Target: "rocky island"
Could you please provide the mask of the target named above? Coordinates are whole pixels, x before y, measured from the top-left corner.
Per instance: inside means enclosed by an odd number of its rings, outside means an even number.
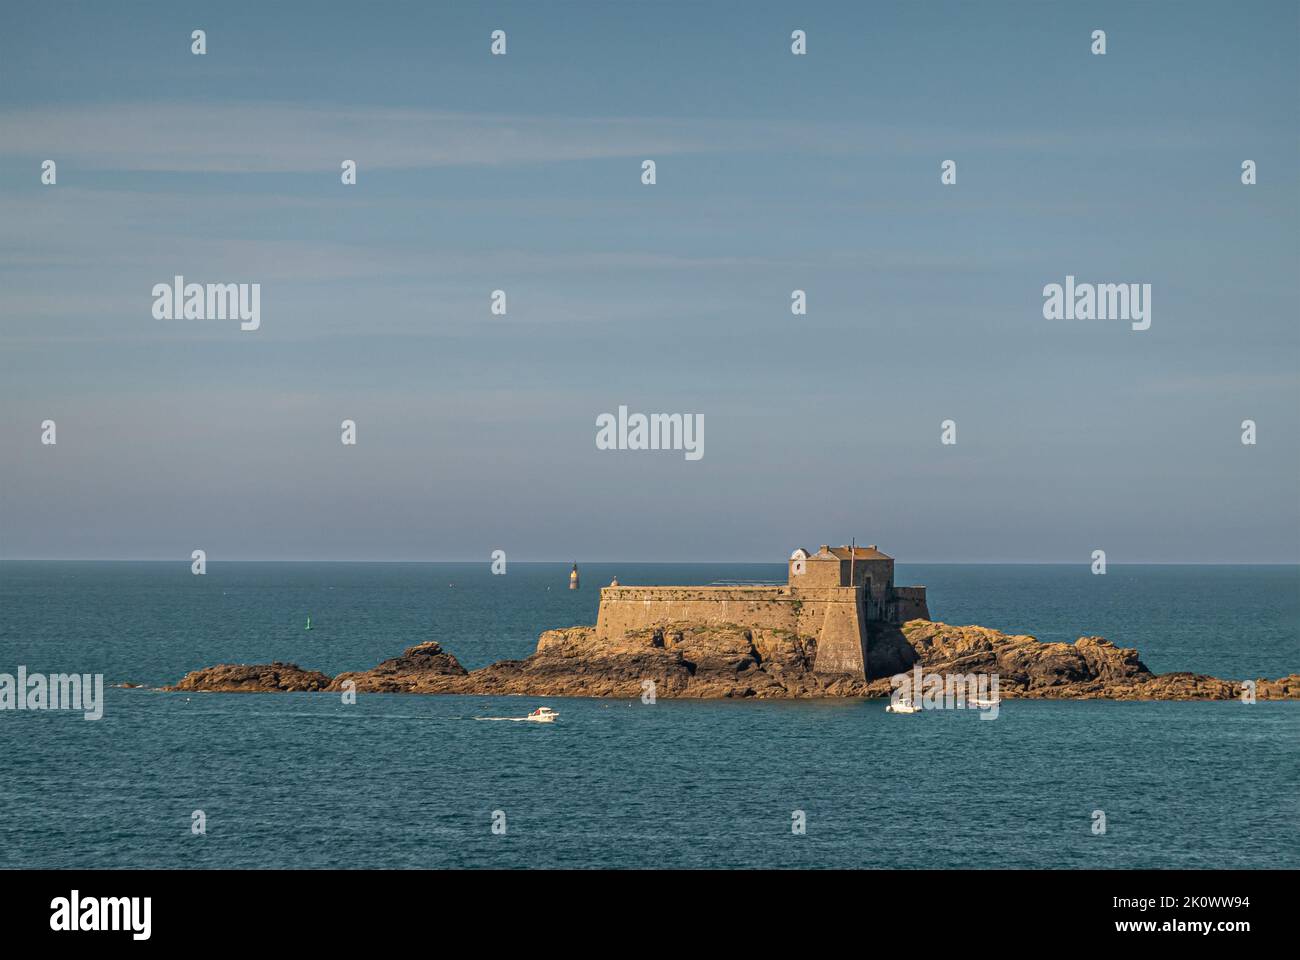
[[[873,636],[872,679],[822,674],[812,669],[816,651],[806,638],[730,625],[696,625],[635,631],[613,645],[598,639],[592,626],[545,631],[533,655],[468,671],[437,642],[421,643],[367,671],[343,673],[334,678],[284,662],[258,666],[220,665],[189,673],[169,690],[228,692],[342,691],[350,680],[360,692],[634,698],[642,696],[644,680],[653,680],[658,698],[761,698],[888,697],[891,690],[890,676],[919,664],[924,671],[998,674],[1002,698],[1158,700],[1230,700],[1241,696],[1241,682],[1188,673],[1152,674],[1133,649],[1121,648],[1099,637],[1082,637],[1073,644],[1041,642],[1029,635],[1008,635],[988,628],[915,620]],[[1257,699],[1300,699],[1300,674],[1255,681]]]
[[[799,548],[790,557],[787,584],[695,587],[632,587],[613,584],[602,589],[597,625],[545,631],[529,658],[503,661],[470,672],[438,642],[423,642],[370,669],[332,677],[291,664],[220,665],[191,672],[168,690],[237,692],[332,691],[639,698],[652,681],[657,698],[806,698],[890,696],[892,675],[918,670],[927,674],[996,676],[1002,698],[1158,700],[1231,700],[1243,695],[1243,682],[1189,673],[1152,674],[1132,648],[1122,648],[1100,637],[1082,637],[1073,643],[1044,643],[1029,635],[1011,635],[979,626],[954,626],[930,620],[924,587],[895,587],[892,558],[873,547],[823,547],[815,554]],[[1300,674],[1253,681],[1256,699],[1300,699]]]

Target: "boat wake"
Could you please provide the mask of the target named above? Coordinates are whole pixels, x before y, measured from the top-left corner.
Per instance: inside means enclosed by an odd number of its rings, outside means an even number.
[[[552,723],[558,717],[558,713],[549,707],[540,707],[525,717],[475,717],[476,720],[491,721],[526,722],[535,722]]]

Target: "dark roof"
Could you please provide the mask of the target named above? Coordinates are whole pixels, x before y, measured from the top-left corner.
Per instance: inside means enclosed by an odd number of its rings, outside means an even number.
[[[831,548],[830,553],[839,559],[844,560],[852,558],[859,560],[890,560],[894,559],[873,546],[852,548],[845,546]]]

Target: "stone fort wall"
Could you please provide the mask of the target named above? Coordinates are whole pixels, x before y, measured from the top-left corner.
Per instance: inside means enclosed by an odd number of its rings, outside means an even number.
[[[910,587],[895,587],[893,592],[896,607],[895,622],[902,623],[916,619],[930,620],[925,587],[912,586]]]
[[[618,638],[629,631],[668,626],[673,623],[732,624],[744,627],[784,630],[800,636],[817,638],[816,671],[866,676],[867,636],[856,587],[683,587],[614,586],[602,588],[596,631],[598,639]]]

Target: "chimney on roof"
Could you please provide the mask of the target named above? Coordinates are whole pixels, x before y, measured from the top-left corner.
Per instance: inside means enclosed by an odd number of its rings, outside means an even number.
[[[870,545],[869,545],[868,549],[873,550],[878,550],[877,545],[873,544],[872,544]]]
[[[820,545],[820,553],[828,553],[830,549],[829,545],[822,544],[824,545]]]

